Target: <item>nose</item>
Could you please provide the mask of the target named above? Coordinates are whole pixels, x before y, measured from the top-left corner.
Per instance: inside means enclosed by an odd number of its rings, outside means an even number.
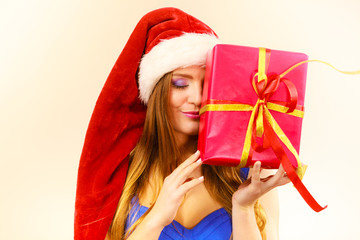
[[[200,107],[202,99],[202,89],[203,91],[202,81],[199,81],[194,84],[190,95],[189,98],[189,102],[193,104],[197,107]]]

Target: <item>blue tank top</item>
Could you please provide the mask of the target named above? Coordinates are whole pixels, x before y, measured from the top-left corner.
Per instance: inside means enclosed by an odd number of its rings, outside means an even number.
[[[185,239],[192,240],[229,240],[232,232],[232,221],[231,217],[223,207],[211,213],[201,220],[196,226],[191,229],[187,229],[175,220],[164,228],[160,235],[159,240],[181,240]],[[126,222],[126,230],[130,228],[149,208],[140,205],[138,199],[134,198],[132,202],[132,207]],[[241,174],[242,178],[246,179],[248,174],[248,169],[242,169]]]

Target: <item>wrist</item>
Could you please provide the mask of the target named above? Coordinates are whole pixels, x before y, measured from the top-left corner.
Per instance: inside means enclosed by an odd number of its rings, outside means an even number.
[[[164,227],[160,224],[159,219],[155,214],[151,214],[151,210],[149,213],[143,220],[134,230],[129,237],[128,240],[149,239],[157,239],[159,238]]]
[[[158,214],[152,209],[149,213],[144,220],[145,221],[146,219],[146,224],[147,224],[149,228],[151,228],[155,230],[157,229],[161,229],[161,230],[168,224],[165,224],[163,219],[162,219],[161,215]]]
[[[141,238],[133,238],[136,239],[144,239],[145,235],[148,239],[158,239],[164,227],[160,225],[157,221],[154,221],[154,219],[147,216],[142,222],[141,225],[141,230],[140,228],[135,230],[140,230],[141,232],[140,234]]]
[[[233,210],[240,211],[245,213],[252,212],[254,211],[255,201],[254,203],[250,203],[244,204],[240,203],[233,199],[232,202],[232,206]]]
[[[253,215],[254,211],[254,208],[250,206],[233,205],[232,210],[233,214],[238,215],[244,215],[242,216],[249,215],[247,216]]]

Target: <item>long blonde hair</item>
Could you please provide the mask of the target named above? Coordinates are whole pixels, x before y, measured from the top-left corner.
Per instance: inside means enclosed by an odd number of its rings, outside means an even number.
[[[168,73],[157,83],[147,105],[147,111],[143,133],[131,156],[127,177],[119,203],[108,233],[111,240],[119,240],[126,239],[152,208],[153,204],[145,214],[144,214],[125,232],[126,221],[131,208],[131,202],[134,197],[141,197],[147,185],[151,174],[153,196],[152,203],[155,203],[161,189],[164,179],[178,166],[181,155],[178,147],[176,143],[172,125],[169,119],[169,114],[168,103],[172,74]],[[204,184],[212,197],[221,204],[230,215],[232,214],[232,196],[242,182],[239,173],[240,169],[236,167],[229,167],[202,165],[202,171],[205,180]],[[265,238],[265,226],[266,220],[264,211],[257,202],[254,209],[258,226],[264,240]]]

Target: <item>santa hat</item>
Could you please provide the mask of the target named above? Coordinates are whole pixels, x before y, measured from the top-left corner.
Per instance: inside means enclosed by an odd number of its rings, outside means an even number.
[[[110,225],[117,207],[121,195],[127,172],[129,159],[129,154],[135,146],[142,132],[145,117],[146,105],[155,85],[163,75],[178,68],[194,65],[204,65],[207,54],[218,41],[216,34],[204,23],[178,9],[172,8],[163,8],[148,13],[138,23],[111,71],[98,99],[89,124],[79,165],[75,209],[75,239],[98,240],[103,240]]]

